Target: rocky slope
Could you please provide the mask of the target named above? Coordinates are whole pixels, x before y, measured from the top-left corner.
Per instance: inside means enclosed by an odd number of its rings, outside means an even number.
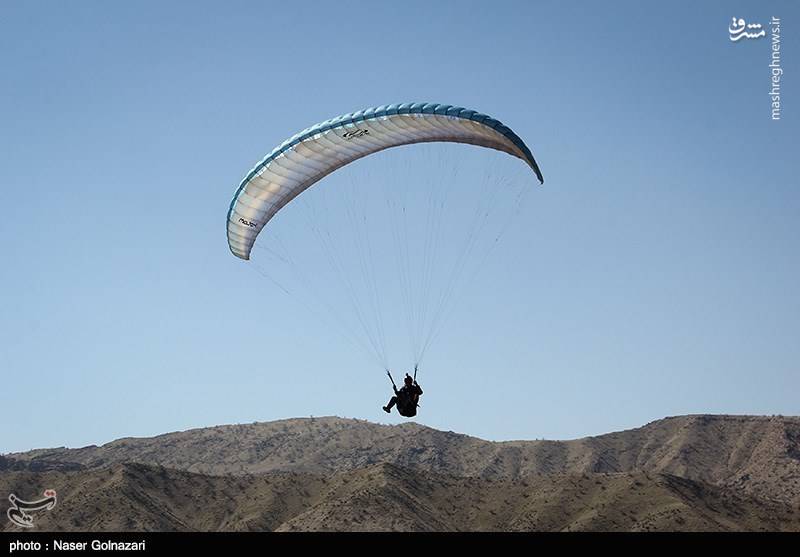
[[[712,531],[800,531],[800,513],[786,503],[743,496],[731,490],[665,474],[631,473],[553,474],[493,480],[476,477],[458,477],[382,464],[327,475],[275,472],[259,475],[212,476],[142,464],[115,464],[108,467],[74,471],[6,471],[0,475],[0,493],[41,493],[46,488],[57,489],[59,501],[54,510],[35,513],[35,530],[44,531],[410,531],[656,531],[671,530]],[[17,528],[6,521],[5,530]]]
[[[151,438],[124,438],[99,447],[44,449],[0,457],[0,470],[57,471],[95,470],[124,463],[148,463],[172,469],[215,476],[255,475],[273,472],[325,475],[363,469],[378,464],[389,464],[415,471],[488,480],[517,480],[541,474],[665,474],[732,490],[742,495],[800,505],[800,417],[717,416],[698,415],[666,418],[632,430],[568,441],[529,441],[491,442],[451,432],[442,432],[413,423],[389,426],[332,417],[283,420],[275,422],[222,426],[171,433]]]

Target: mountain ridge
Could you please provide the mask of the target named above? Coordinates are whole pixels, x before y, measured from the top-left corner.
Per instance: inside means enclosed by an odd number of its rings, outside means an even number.
[[[390,464],[421,472],[491,480],[516,479],[537,475],[566,474],[652,473],[672,475],[714,486],[729,488],[746,495],[800,505],[800,417],[711,415],[697,414],[658,419],[638,428],[566,441],[488,441],[455,432],[445,432],[412,422],[398,425],[386,425],[338,417],[302,418],[198,428],[146,438],[126,437],[96,447],[42,449],[0,456],[0,470],[26,470],[35,472],[92,470],[122,463],[145,463],[206,475],[231,476],[287,472],[322,475],[367,468],[377,464]]]
[[[327,476],[279,472],[250,476],[211,476],[139,463],[127,463],[83,471],[13,472],[0,473],[0,491],[33,492],[58,485],[59,502],[54,510],[36,516],[35,531],[411,531],[643,531],[684,530],[693,531],[800,531],[800,515],[789,504],[743,496],[725,489],[666,474],[627,473],[613,474],[556,474],[517,479],[488,480],[435,474],[384,463]],[[4,530],[15,530],[8,522]]]

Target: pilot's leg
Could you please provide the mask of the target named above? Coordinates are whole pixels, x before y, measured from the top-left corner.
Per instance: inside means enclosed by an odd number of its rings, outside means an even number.
[[[387,406],[384,406],[383,409],[385,412],[389,413],[394,405],[397,403],[397,397],[393,396],[390,400]]]

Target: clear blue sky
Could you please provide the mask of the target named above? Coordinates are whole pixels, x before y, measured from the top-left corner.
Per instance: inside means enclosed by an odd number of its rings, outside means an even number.
[[[348,111],[393,102],[434,101],[476,108],[505,122],[529,143],[545,174],[546,184],[529,197],[524,219],[501,244],[481,280],[495,285],[489,296],[471,292],[469,306],[460,306],[426,363],[424,407],[417,421],[438,428],[494,439],[573,438],[633,427],[665,416],[692,413],[800,414],[800,191],[796,171],[800,9],[796,2],[362,2],[273,3],[261,2],[52,2],[5,2],[0,20],[0,208],[0,373],[0,452],[95,443],[196,427],[314,415],[336,415],[397,424],[379,408],[388,393],[385,376],[347,344],[227,251],[224,216],[238,181],[271,147],[308,125]],[[731,43],[727,29],[733,15],[766,24],[772,15],[783,19],[783,120],[770,120],[768,38]]]

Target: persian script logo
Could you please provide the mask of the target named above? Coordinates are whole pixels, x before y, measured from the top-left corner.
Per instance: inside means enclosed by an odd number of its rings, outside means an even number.
[[[15,494],[10,494],[8,498],[13,506],[7,510],[7,515],[10,521],[16,525],[25,528],[29,528],[33,527],[33,517],[27,512],[34,512],[42,510],[50,511],[56,506],[57,500],[56,491],[51,489],[43,491],[44,498],[34,501],[25,501],[18,498]]]
[[[366,135],[369,135],[369,130],[365,129],[360,129],[356,128],[356,129],[344,133],[342,137],[348,140]]]
[[[733,17],[731,25],[729,26],[730,40],[734,42],[743,38],[754,39],[764,37],[766,33],[761,24],[756,23],[752,24],[746,24],[745,19]]]

